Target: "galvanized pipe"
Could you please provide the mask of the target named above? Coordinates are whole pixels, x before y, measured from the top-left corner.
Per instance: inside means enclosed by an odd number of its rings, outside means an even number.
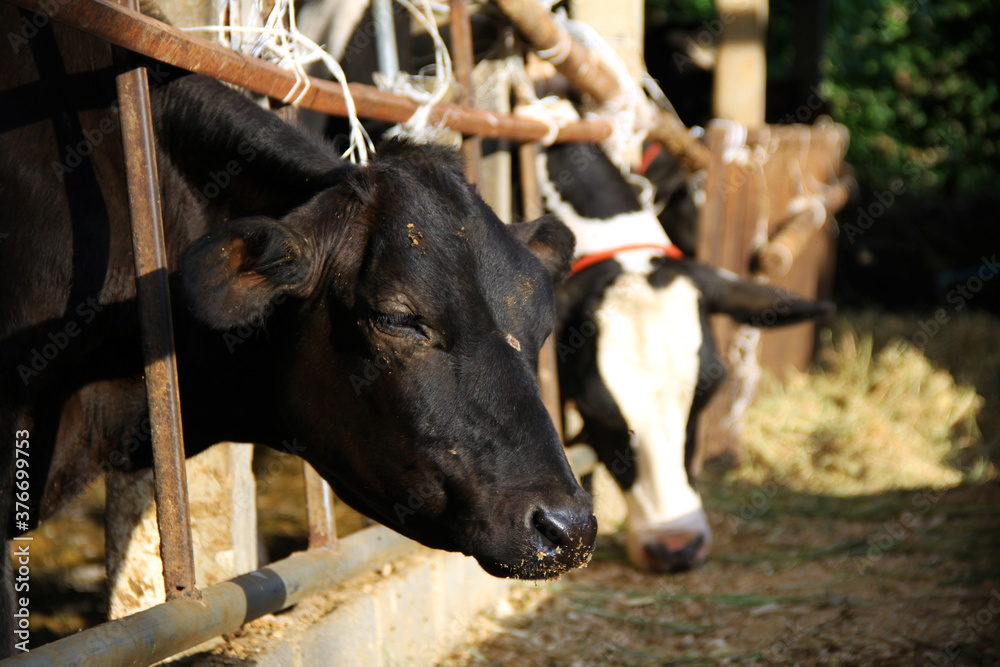
[[[298,553],[268,566],[205,589],[200,599],[176,599],[116,621],[103,624],[17,655],[4,663],[12,666],[114,667],[121,665],[147,665],[164,659],[219,635],[235,630],[247,622],[288,607],[312,595],[325,591],[361,574],[378,569],[382,564],[405,556],[421,548],[416,543],[381,526],[375,526],[351,535],[341,541],[337,548],[316,549]]]
[[[129,200],[135,273],[153,454],[156,506],[165,594],[168,600],[178,596],[197,596],[192,546],[182,430],[165,245],[164,244],[154,138],[146,68],[126,66],[116,79]],[[119,66],[128,58],[118,57]],[[135,10],[135,0],[122,0],[131,3]]]
[[[399,71],[395,24],[393,14],[392,0],[371,0],[371,10],[374,26],[378,67],[380,72],[391,82]]]

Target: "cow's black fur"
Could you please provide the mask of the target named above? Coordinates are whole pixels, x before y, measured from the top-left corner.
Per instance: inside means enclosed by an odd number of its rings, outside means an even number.
[[[472,553],[491,574],[529,578],[552,576],[589,559],[595,528],[589,498],[576,483],[538,393],[534,370],[540,345],[553,327],[553,282],[566,271],[573,247],[572,234],[553,217],[506,228],[464,180],[459,159],[452,150],[389,141],[367,167],[347,165],[325,144],[290,127],[216,81],[149,62],[186,445],[190,454],[224,439],[281,446],[289,441],[355,508],[429,546]],[[19,430],[31,433],[30,526],[46,518],[105,470],[138,468],[150,463],[134,276],[110,48],[97,40],[49,22],[27,46],[0,58],[0,428],[0,516],[5,529],[13,517],[13,436]],[[20,30],[19,11],[0,4],[2,32]]]

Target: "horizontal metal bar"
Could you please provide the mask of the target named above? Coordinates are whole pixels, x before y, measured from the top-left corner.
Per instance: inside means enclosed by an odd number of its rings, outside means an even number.
[[[140,54],[189,71],[210,75],[220,80],[275,99],[296,98],[303,88],[294,73],[274,65],[193,36],[178,29],[106,0],[90,0],[68,3],[53,3],[48,0],[8,0],[13,4],[48,16],[54,20]],[[463,134],[526,141],[539,141],[549,133],[549,127],[542,122],[509,114],[498,114],[457,105],[440,104],[433,108],[428,122],[441,123]],[[361,84],[350,84],[349,88],[359,116],[395,123],[407,121],[419,106],[410,99]],[[309,77],[308,87],[298,104],[322,113],[346,116],[346,103],[339,84]],[[600,142],[611,136],[610,123],[599,121],[579,121],[565,124],[559,131],[556,142]]]
[[[235,630],[245,623],[269,613],[276,612],[317,593],[330,589],[352,578],[377,569],[383,564],[422,549],[418,544],[381,526],[373,526],[340,540],[337,548],[310,549],[231,580],[204,589],[200,600],[179,598],[119,620],[103,624],[42,646],[4,661],[4,665],[47,667],[54,665],[80,667],[114,667],[122,665],[146,665],[162,660],[217,636]]]

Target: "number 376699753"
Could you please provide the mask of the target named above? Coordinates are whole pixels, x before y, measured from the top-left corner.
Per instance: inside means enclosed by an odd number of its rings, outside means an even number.
[[[15,433],[15,521],[19,530],[26,530],[30,516],[28,503],[30,482],[29,469],[29,432],[25,430],[20,430]]]

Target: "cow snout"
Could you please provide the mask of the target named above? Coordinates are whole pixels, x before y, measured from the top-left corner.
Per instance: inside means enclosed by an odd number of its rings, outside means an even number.
[[[657,540],[653,540],[645,544],[645,559],[648,569],[654,572],[668,573],[685,571],[693,568],[703,561],[706,553],[704,535],[698,534],[682,533],[673,535],[667,535]]]
[[[580,507],[551,508],[539,507],[533,510],[530,521],[536,533],[535,569],[538,577],[550,577],[586,564],[592,555],[597,529],[597,523],[589,503],[581,503]]]
[[[689,515],[668,523],[646,527],[636,530],[630,530],[627,536],[627,548],[629,559],[636,568],[653,573],[673,573],[686,571],[698,566],[705,560],[711,543],[711,534],[703,511],[699,510]]]

